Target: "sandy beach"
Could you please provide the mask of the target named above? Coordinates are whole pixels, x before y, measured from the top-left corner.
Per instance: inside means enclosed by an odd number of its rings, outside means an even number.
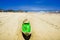
[[[22,12],[23,13],[18,12],[14,13],[15,12],[0,12],[0,40],[24,40],[23,36],[22,35],[21,30],[22,22],[26,19],[28,19],[30,22],[32,30],[31,36],[30,40],[60,40],[60,14],[55,14],[57,13],[53,14],[55,13],[41,13],[27,12],[28,13]]]

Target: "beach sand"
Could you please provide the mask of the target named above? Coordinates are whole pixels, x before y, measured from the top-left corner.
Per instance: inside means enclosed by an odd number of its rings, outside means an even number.
[[[0,12],[0,40],[24,40],[23,36],[22,35],[21,29],[22,23],[25,19],[28,19],[30,22],[32,30],[31,36],[30,40],[60,40],[60,14],[48,13],[37,13],[31,12],[27,13],[23,12],[22,13],[18,12],[14,13],[15,12]]]

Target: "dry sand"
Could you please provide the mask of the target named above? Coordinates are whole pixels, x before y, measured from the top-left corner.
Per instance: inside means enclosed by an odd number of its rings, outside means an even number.
[[[1,13],[0,14],[0,40],[24,40],[24,39],[21,33],[21,25],[24,19],[26,19],[26,18],[30,21],[32,30],[32,34],[30,40],[60,40],[60,14],[55,14],[53,13],[54,14],[47,13],[49,14],[43,13],[39,14],[41,13],[36,14],[38,13],[14,13],[12,12],[8,13],[10,12],[5,13],[7,12],[3,12]]]

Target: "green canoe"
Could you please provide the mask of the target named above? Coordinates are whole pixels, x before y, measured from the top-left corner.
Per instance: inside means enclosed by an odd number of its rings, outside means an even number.
[[[30,22],[26,23],[23,23],[22,26],[22,32],[25,33],[30,33],[31,31],[31,29]]]

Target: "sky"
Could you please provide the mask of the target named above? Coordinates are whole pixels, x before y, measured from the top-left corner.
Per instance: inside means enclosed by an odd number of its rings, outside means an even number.
[[[60,10],[60,0],[0,0],[0,9],[4,9],[5,10],[9,9],[18,10],[36,10],[34,11],[41,10]]]

